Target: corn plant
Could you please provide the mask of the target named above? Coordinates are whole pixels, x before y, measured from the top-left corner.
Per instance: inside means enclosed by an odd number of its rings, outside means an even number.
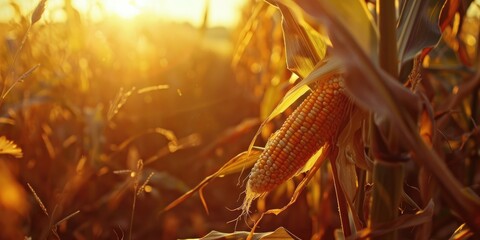
[[[438,105],[430,86],[437,80],[429,77],[429,60],[434,57],[443,33],[455,27],[462,23],[467,9],[472,1],[399,1],[397,5],[392,1],[381,0],[375,1],[351,0],[345,1],[269,0],[267,4],[260,2],[255,9],[267,13],[273,8],[280,13],[287,67],[298,80],[270,114],[266,116],[249,149],[230,161],[214,174],[166,208],[170,209],[198,190],[202,190],[211,179],[243,170],[254,165],[249,175],[240,216],[249,215],[254,199],[264,200],[267,195],[296,175],[307,173],[295,189],[289,203],[280,209],[260,209],[249,234],[241,235],[246,238],[255,238],[256,228],[266,214],[280,214],[293,204],[304,190],[316,179],[316,173],[332,175],[340,223],[335,236],[340,239],[397,239],[401,236],[427,240],[435,235],[432,222],[437,211],[444,210],[452,212],[458,219],[457,230],[450,233],[452,238],[461,239],[480,234],[480,199],[474,191],[475,181],[464,183],[463,176],[451,171],[447,165],[445,149],[441,147],[439,133],[443,133],[445,118],[464,99],[471,94],[472,104],[467,106],[467,114],[471,119],[469,137],[477,131],[478,111],[478,90],[480,82],[480,70],[471,67],[468,80]],[[283,113],[306,92],[312,92],[289,116],[277,132],[273,133],[263,148],[254,147],[257,138],[268,123]],[[419,194],[412,193],[406,184],[412,172],[419,175],[416,184]],[[466,48],[464,44],[458,49],[462,65],[470,68],[472,61],[465,56]],[[312,232],[312,238],[326,237],[323,231]],[[241,40],[239,51],[244,52],[250,38],[246,42]],[[247,25],[243,31],[254,35],[253,25]],[[470,169],[470,176],[478,176],[478,169]],[[460,160],[464,162],[478,161],[469,157]],[[253,18],[260,18],[261,14],[254,10]],[[456,151],[463,151],[464,141]],[[323,168],[327,163],[329,159],[330,168]],[[434,195],[438,188],[441,197]],[[240,52],[235,61],[242,57]]]

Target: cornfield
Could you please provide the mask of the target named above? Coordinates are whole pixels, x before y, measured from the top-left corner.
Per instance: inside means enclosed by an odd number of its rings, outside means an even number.
[[[480,232],[480,0],[397,0],[348,0],[336,1],[286,0],[244,1],[236,28],[209,26],[213,1],[206,1],[200,26],[168,21],[160,17],[141,13],[132,20],[108,16],[94,20],[89,12],[80,11],[74,1],[65,0],[54,10],[49,0],[37,0],[31,10],[14,1],[0,3],[1,8],[10,8],[14,14],[12,18],[0,23],[0,81],[1,85],[0,114],[0,239],[438,239],[479,239]],[[60,21],[46,16],[46,12],[55,12],[63,17]],[[104,13],[109,10],[98,0],[95,5]]]

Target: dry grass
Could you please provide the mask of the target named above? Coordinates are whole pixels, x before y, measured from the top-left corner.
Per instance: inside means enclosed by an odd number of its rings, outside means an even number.
[[[135,23],[114,19],[92,22],[72,9],[66,8],[67,22],[48,22],[35,14],[30,25],[30,14],[18,15],[7,23],[0,23],[0,35],[5,43],[0,46],[1,61],[0,74],[4,87],[0,121],[1,134],[21,149],[7,144],[2,150],[1,172],[9,172],[0,177],[10,198],[1,198],[0,210],[11,217],[0,220],[2,231],[0,238],[19,239],[29,235],[33,238],[49,238],[112,239],[130,232],[133,239],[163,238],[168,239],[206,234],[211,229],[228,230],[228,226],[219,227],[219,222],[208,219],[201,207],[193,205],[173,214],[158,215],[160,210],[204,176],[210,173],[226,159],[240,151],[248,144],[249,136],[240,135],[235,144],[230,140],[216,146],[213,152],[202,152],[203,148],[247,117],[254,117],[256,103],[242,93],[247,91],[237,83],[230,65],[230,52],[218,52],[214,44],[231,45],[231,33],[224,29],[207,29],[204,34],[189,25],[160,22],[154,19],[141,19]],[[144,159],[143,175],[139,175],[136,189],[131,188],[132,179],[113,173],[123,169],[135,169],[138,159]],[[232,214],[219,202],[210,206],[224,211],[218,214],[218,220],[224,215],[231,219]],[[217,198],[216,193],[206,193],[207,198]],[[231,195],[230,202],[236,202],[236,196]],[[46,11],[51,10],[47,0]],[[35,191],[29,190],[29,182]],[[12,65],[15,73],[12,78]],[[11,156],[24,156],[18,159]]]

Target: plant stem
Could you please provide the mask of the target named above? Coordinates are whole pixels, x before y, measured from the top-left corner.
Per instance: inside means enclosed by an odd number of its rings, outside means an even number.
[[[380,35],[379,50],[379,58],[381,67],[387,72],[394,77],[398,79],[398,68],[397,49],[396,26],[396,20],[395,1],[391,0],[378,0],[377,3],[378,23]]]
[[[370,214],[370,218],[368,224],[370,228],[375,228],[375,226],[394,220],[398,214],[398,208],[402,198],[404,174],[404,163],[395,163],[384,161],[375,161],[373,173],[373,187]],[[380,237],[372,239],[380,239],[385,240],[396,239],[396,230]]]
[[[0,103],[2,103],[4,98],[6,94],[6,89],[9,78],[9,76],[11,80],[16,82],[16,73],[15,69],[19,56],[19,55],[23,48],[26,42],[32,26],[30,23],[23,37],[20,45],[15,52],[15,53],[12,64],[10,65],[8,70],[8,74],[5,79],[3,79],[2,87],[1,92],[2,100],[0,100]],[[16,84],[15,82],[14,85]]]
[[[378,131],[372,139],[372,146],[376,146],[377,150],[374,163],[373,174],[373,189],[372,193],[368,226],[373,229],[380,224],[392,221],[396,219],[398,215],[398,208],[401,201],[403,191],[404,171],[404,167],[402,162],[394,158],[402,152],[399,139],[395,132],[398,129],[392,128],[392,121],[383,121],[380,126],[371,126]],[[396,35],[396,20],[395,1],[391,0],[378,0],[377,5],[378,23],[380,35],[379,50],[379,59],[381,68],[398,80],[397,40]],[[375,239],[381,239],[392,240],[397,239],[397,232],[393,231]],[[388,158],[393,157],[393,159]]]
[[[130,222],[129,234],[129,238],[127,239],[131,240],[132,238],[132,233],[134,217],[135,210],[137,197],[138,180],[138,176],[135,176],[136,179],[135,179],[133,195],[134,195],[133,197],[132,210]]]

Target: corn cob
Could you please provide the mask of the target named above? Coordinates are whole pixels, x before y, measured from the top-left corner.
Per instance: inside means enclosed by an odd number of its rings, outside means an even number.
[[[350,104],[348,97],[343,93],[344,89],[344,81],[342,75],[333,75],[332,77],[317,84],[314,90],[288,118],[278,131],[269,140],[266,145],[265,149],[255,164],[251,171],[247,185],[246,196],[243,209],[248,208],[252,200],[261,195],[270,191],[290,178],[327,142],[331,141],[336,138],[348,117],[348,111]]]

